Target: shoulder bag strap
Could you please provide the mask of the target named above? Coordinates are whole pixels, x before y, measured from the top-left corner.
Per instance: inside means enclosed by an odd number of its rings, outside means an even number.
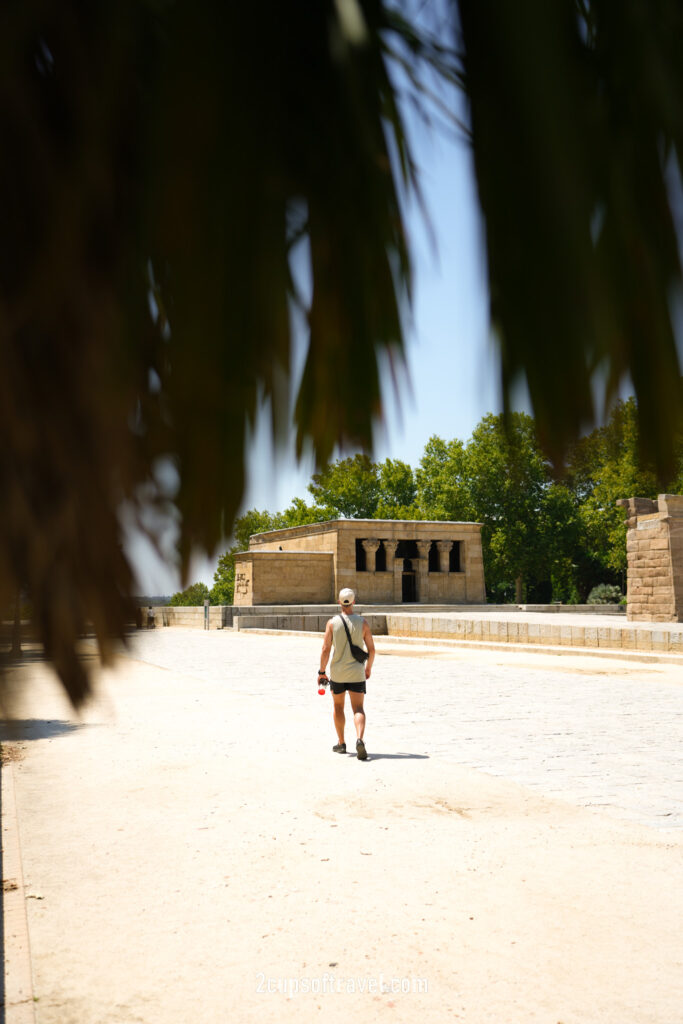
[[[349,630],[343,614],[340,614],[340,617],[345,630],[349,646],[350,648],[352,643]]]

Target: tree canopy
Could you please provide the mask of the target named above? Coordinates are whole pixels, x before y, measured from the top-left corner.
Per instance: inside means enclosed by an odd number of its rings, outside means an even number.
[[[212,551],[231,530],[244,493],[244,435],[262,400],[270,404],[276,437],[294,430],[299,452],[310,447],[322,468],[335,450],[371,450],[383,379],[401,372],[412,267],[403,219],[404,197],[419,195],[419,183],[403,123],[404,101],[444,110],[444,83],[458,83],[468,98],[467,123],[485,228],[492,323],[498,340],[504,395],[521,375],[526,379],[543,448],[558,466],[573,439],[600,414],[593,395],[613,396],[621,380],[630,376],[638,397],[641,441],[661,474],[671,476],[683,402],[673,317],[682,289],[677,216],[683,131],[683,9],[667,0],[533,0],[521,5],[511,0],[318,0],[272,0],[236,5],[217,0],[10,1],[0,8],[0,432],[0,607],[28,593],[39,638],[75,704],[85,697],[89,683],[75,646],[87,620],[93,624],[103,658],[129,618],[133,577],[123,547],[122,508],[144,525],[150,508],[175,519],[182,568],[196,547]],[[292,395],[294,323],[305,322],[304,369]],[[409,479],[397,472],[394,508],[412,495]]]
[[[200,582],[196,582],[183,590],[172,595],[169,601],[169,605],[174,606],[198,606],[203,605],[204,601],[210,597],[209,590],[206,584]]]
[[[463,86],[469,99],[471,140],[486,237],[492,325],[498,336],[504,394],[508,396],[519,377],[526,380],[542,444],[558,463],[585,427],[606,415],[622,381],[631,379],[638,400],[641,446],[664,478],[673,473],[675,442],[683,423],[683,382],[681,376],[679,306],[682,289],[680,203],[683,160],[683,5],[665,0],[524,0],[458,0]]]
[[[305,311],[307,353],[292,416],[300,449],[309,443],[322,465],[336,444],[369,447],[380,404],[379,355],[400,364],[403,346],[402,316],[409,298],[411,269],[398,193],[414,187],[415,174],[388,68],[388,46],[413,45],[413,55],[437,56],[439,48],[377,0],[229,4],[215,0],[104,0],[100,2],[23,0],[2,5],[0,13],[0,225],[0,426],[4,440],[0,459],[0,606],[20,588],[30,592],[39,635],[74,703],[86,695],[89,680],[74,648],[87,620],[92,622],[104,658],[131,613],[132,572],[122,548],[121,506],[144,523],[150,507],[175,517],[182,569],[196,547],[212,550],[230,530],[244,491],[244,434],[261,401],[270,401],[277,434],[290,430],[292,307]]]
[[[335,461],[314,475],[308,489],[320,509],[327,512],[326,518],[410,518],[410,510],[415,500],[416,490],[413,472],[410,466],[400,460],[386,459],[382,464],[376,464],[364,453]]]

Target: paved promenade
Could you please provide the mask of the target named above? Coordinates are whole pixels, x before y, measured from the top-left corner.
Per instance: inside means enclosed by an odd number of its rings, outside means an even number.
[[[683,668],[612,663],[607,669],[600,659],[587,666],[584,658],[529,656],[515,660],[477,652],[415,649],[378,638],[378,649],[387,656],[370,688],[374,729],[394,747],[408,747],[419,753],[462,764],[533,787],[546,796],[564,798],[585,807],[598,806],[624,818],[658,828],[683,829]],[[168,669],[229,686],[230,691],[270,700],[298,715],[308,686],[312,690],[321,638],[244,636],[247,675],[241,677],[232,659],[223,656],[232,643],[222,631],[202,632],[168,629],[138,633],[135,648],[140,658]],[[277,671],[285,673],[280,688],[272,678],[272,663],[260,664],[260,650],[283,658]]]
[[[138,633],[116,671],[103,673],[98,696],[80,719],[73,718],[45,667],[30,661],[17,673],[19,728],[3,734],[3,799],[10,778],[17,812],[3,803],[3,851],[11,855],[16,916],[6,925],[7,1024],[162,1024],[314,1021],[341,1024],[356,1016],[370,1022],[508,1024],[680,1024],[683,1001],[683,806],[683,679],[678,665],[482,650],[433,650],[381,641],[368,696],[367,763],[334,755],[330,700],[314,692],[321,637],[174,629]],[[33,990],[28,995],[19,920],[25,906]]]

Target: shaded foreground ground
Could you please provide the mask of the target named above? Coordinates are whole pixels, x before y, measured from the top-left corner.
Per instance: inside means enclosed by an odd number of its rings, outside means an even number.
[[[413,1021],[511,1024],[678,1023],[683,1003],[683,841],[681,731],[683,689],[677,668],[486,652],[379,654],[367,696],[369,762],[333,755],[329,698],[317,697],[314,685],[320,639],[160,629],[140,636],[116,673],[104,674],[99,696],[80,721],[73,719],[45,668],[31,663],[21,670],[20,727],[11,746],[32,960],[36,1020],[41,1024],[88,1024],[251,1021]]]

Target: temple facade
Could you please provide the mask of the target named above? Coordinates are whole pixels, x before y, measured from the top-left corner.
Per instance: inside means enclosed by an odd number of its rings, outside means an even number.
[[[248,551],[236,555],[234,605],[327,604],[336,602],[339,589],[347,586],[353,588],[360,604],[482,604],[486,602],[481,540],[481,524],[437,521],[335,520],[327,522],[261,533],[251,536]]]

